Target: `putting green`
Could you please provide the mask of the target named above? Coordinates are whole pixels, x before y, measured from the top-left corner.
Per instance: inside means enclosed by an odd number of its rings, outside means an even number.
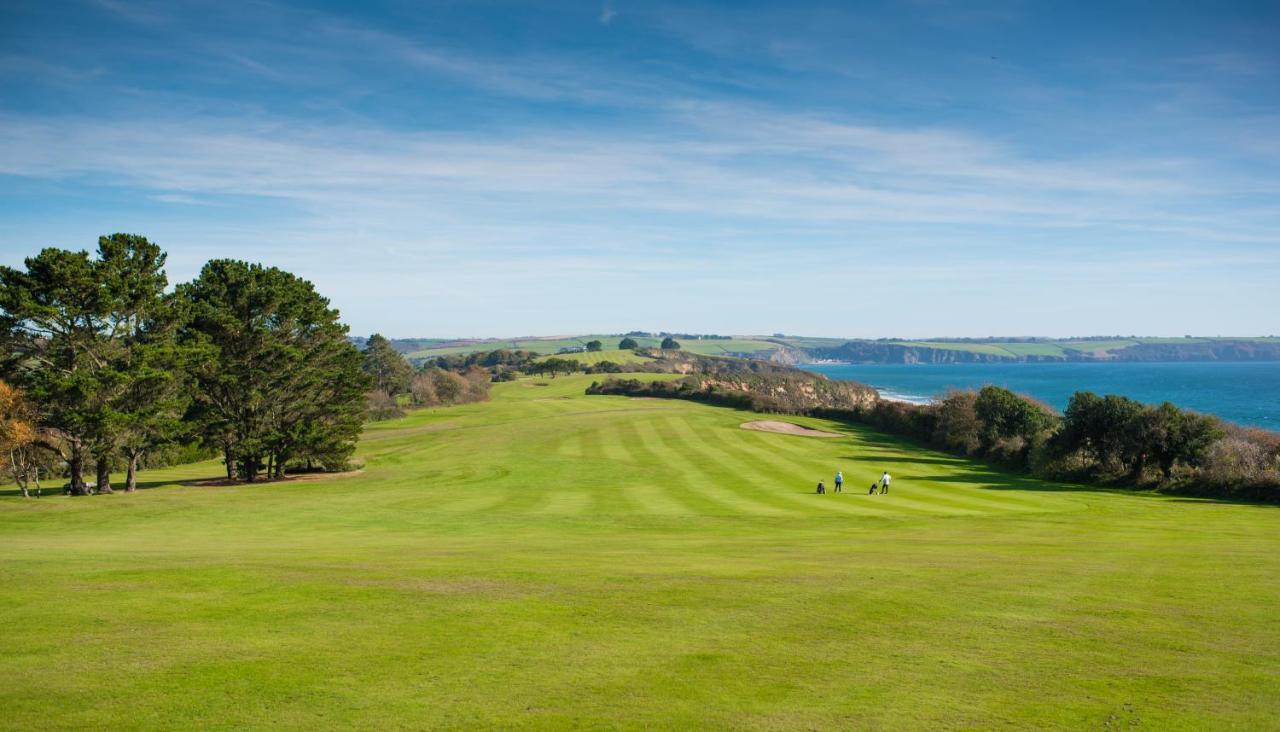
[[[0,502],[0,726],[11,728],[388,727],[1051,728],[1055,727],[1266,728],[1280,715],[1280,512],[1274,508],[1072,488],[1014,476],[828,421],[781,418],[847,437],[823,439],[740,429],[756,415],[686,402],[583,396],[589,376],[498,384],[491,403],[425,411],[369,427],[361,446],[362,474],[311,482],[198,488],[189,481],[218,474],[210,462],[147,475],[138,494]],[[847,492],[815,496],[813,486],[841,469]],[[866,486],[887,468],[895,477],[890,494],[866,496]]]

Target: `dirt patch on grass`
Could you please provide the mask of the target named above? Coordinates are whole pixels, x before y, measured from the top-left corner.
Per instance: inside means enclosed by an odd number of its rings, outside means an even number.
[[[770,420],[746,422],[739,426],[744,429],[810,437],[831,438],[844,437],[840,434],[813,429],[790,423]]]

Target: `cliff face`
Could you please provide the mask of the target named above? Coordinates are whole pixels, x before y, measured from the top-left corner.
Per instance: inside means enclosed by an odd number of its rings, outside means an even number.
[[[805,413],[814,409],[850,409],[870,406],[879,398],[876,389],[855,382],[830,380],[807,372],[796,372],[788,375],[774,375],[762,378],[736,375],[696,376],[698,390],[709,393],[739,393],[749,396],[759,410],[786,413]]]

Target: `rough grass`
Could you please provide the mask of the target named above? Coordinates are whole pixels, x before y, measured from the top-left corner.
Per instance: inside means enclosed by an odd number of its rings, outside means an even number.
[[[359,476],[307,483],[197,488],[174,483],[219,472],[212,462],[148,476],[139,494],[84,498],[0,499],[0,728],[497,728],[522,727],[791,729],[1096,728],[1264,729],[1280,719],[1280,511],[1274,508],[1079,489],[1016,477],[830,422],[801,418],[800,424],[847,433],[847,439],[820,440],[739,429],[753,415],[686,402],[581,396],[590,376],[498,384],[489,403],[420,412],[370,428],[360,450],[366,469]],[[816,496],[812,485],[840,468],[846,476],[846,494]],[[897,478],[889,495],[865,496],[866,485],[887,468]]]

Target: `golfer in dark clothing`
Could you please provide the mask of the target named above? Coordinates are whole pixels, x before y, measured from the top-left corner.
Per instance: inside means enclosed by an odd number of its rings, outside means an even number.
[[[839,470],[835,476],[834,483],[834,492],[842,492],[843,479],[842,472]]]

